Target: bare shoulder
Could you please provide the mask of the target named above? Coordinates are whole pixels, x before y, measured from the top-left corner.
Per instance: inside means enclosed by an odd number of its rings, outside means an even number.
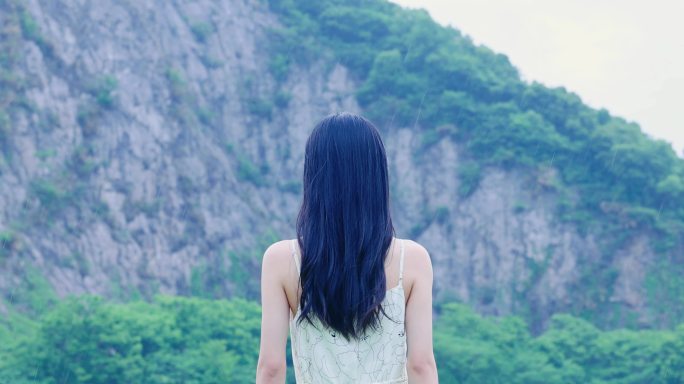
[[[273,243],[266,249],[265,254],[291,254],[291,245],[292,239],[285,239],[283,240],[277,241]]]
[[[433,281],[433,271],[430,256],[427,250],[424,246],[417,242],[409,239],[405,239],[404,244],[405,248],[404,265],[405,276],[409,285],[407,293],[407,304],[416,301],[411,298],[418,297],[420,301],[430,300],[429,297],[431,293]]]
[[[287,240],[282,240],[272,243],[264,252],[262,263],[262,269],[270,269],[276,271],[287,271],[290,263],[292,259],[291,254],[291,239],[285,239]]]
[[[405,251],[405,264],[411,268],[411,270],[424,273],[428,272],[431,273],[432,267],[430,256],[426,248],[421,244],[413,240],[408,239],[404,239]]]

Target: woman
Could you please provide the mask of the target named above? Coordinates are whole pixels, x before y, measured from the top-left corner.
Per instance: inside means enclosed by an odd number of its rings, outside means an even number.
[[[433,353],[432,332],[432,267],[428,252],[419,243],[395,237],[390,212],[388,170],[385,149],[377,129],[366,118],[350,113],[338,113],[326,117],[316,125],[306,144],[303,183],[303,200],[296,224],[297,239],[275,242],[266,251],[263,258],[261,279],[262,317],[260,353],[257,370],[257,383],[284,383],[286,374],[286,345],[289,327],[296,383],[437,383],[437,371]]]

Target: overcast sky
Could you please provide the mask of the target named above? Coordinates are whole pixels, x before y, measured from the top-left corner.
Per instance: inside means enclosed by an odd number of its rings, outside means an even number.
[[[454,26],[475,41],[507,55],[526,81],[536,80],[550,86],[563,86],[579,95],[584,102],[595,108],[605,107],[613,114],[638,123],[648,135],[669,141],[680,156],[684,156],[684,0],[397,0],[392,0],[396,3],[408,7],[426,9],[437,22]]]

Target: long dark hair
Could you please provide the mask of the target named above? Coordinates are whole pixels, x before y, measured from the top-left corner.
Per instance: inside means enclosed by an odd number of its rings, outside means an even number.
[[[297,238],[302,255],[300,279],[302,288],[300,303],[301,310],[300,323],[305,319],[313,325],[314,317],[346,338],[360,338],[369,329],[377,329],[384,311],[381,305],[386,293],[386,280],[384,268],[385,256],[395,234],[390,213],[388,171],[386,152],[377,128],[364,117],[346,112],[328,115],[315,126],[306,143],[303,179],[303,199],[296,223]]]

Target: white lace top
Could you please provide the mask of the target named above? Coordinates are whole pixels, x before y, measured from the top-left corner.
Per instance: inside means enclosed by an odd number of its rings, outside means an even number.
[[[301,314],[301,307],[294,316],[290,315],[290,324],[291,346],[296,380],[297,384],[324,383],[407,383],[406,358],[407,348],[404,323],[405,317],[405,296],[402,282],[403,278],[404,246],[403,239],[398,239],[401,247],[399,284],[386,292],[386,296],[382,304],[386,313],[391,319],[381,314],[380,328],[376,332],[371,331],[360,340],[346,340],[331,329],[323,326],[318,319],[314,319],[315,328],[305,320],[300,324],[295,323]],[[300,270],[298,257],[295,246],[296,238],[291,241],[292,252],[298,271]]]

